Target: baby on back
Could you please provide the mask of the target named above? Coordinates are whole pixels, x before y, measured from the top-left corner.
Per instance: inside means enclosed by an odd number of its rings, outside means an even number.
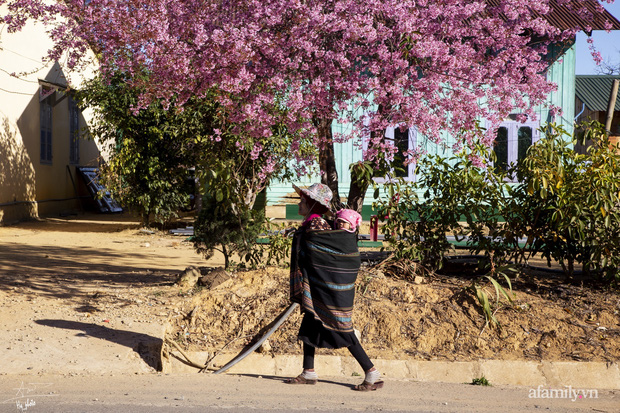
[[[357,211],[350,209],[342,209],[336,212],[335,229],[341,229],[352,233],[356,231],[358,227],[361,223],[362,219],[361,215]]]

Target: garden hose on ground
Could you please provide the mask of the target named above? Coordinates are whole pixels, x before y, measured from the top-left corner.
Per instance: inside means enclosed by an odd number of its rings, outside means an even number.
[[[214,374],[218,374],[224,372],[233,366],[253,352],[268,338],[274,333],[277,329],[291,314],[298,306],[300,304],[292,303],[289,307],[274,320],[273,325],[260,339],[249,348],[245,351],[234,358],[225,365],[219,369],[214,372]]]

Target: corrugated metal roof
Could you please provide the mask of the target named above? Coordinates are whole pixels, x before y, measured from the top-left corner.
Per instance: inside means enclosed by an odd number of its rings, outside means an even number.
[[[610,13],[606,9],[604,13],[599,13],[597,9],[597,1],[588,0],[580,3],[576,7],[569,2],[568,4],[560,4],[555,0],[551,0],[549,3],[553,11],[544,17],[552,24],[559,29],[569,29],[584,25],[584,20],[577,15],[576,10],[584,8],[595,17],[592,26],[592,30],[606,30],[605,23],[607,20],[612,25],[611,30],[620,30],[620,22]]]
[[[557,0],[549,0],[550,12],[542,17],[554,26],[562,30],[573,29],[579,27],[590,26],[592,30],[606,30],[605,24],[607,21],[612,24],[610,30],[620,30],[620,22],[610,13],[606,9],[604,13],[599,13],[597,7],[598,2],[595,0],[590,0],[570,1],[566,4],[559,4]],[[592,24],[586,24],[586,20],[579,16],[577,10],[584,9],[594,17]],[[494,6],[499,5],[499,0],[486,0],[487,4]],[[540,16],[537,12],[533,14]]]
[[[575,94],[586,106],[590,111],[607,111],[610,96],[613,82],[614,79],[620,79],[620,76],[608,75],[577,75],[575,81]],[[616,102],[616,107],[615,111],[620,111],[620,94],[619,92]]]

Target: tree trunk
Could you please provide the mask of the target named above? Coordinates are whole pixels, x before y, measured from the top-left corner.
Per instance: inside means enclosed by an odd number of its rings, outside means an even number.
[[[358,181],[354,181],[353,173],[352,171],[351,182],[348,198],[348,203],[347,207],[356,211],[361,214],[366,191],[367,191],[369,184],[364,184],[360,185]]]
[[[247,209],[252,209],[255,203],[258,194],[262,188],[255,188],[255,182],[251,179],[249,183],[244,189],[241,184],[237,182],[238,186],[241,191],[245,192],[245,196],[243,198],[243,202]]]
[[[332,190],[333,196],[331,204],[333,210],[341,208],[342,204],[339,194],[338,185],[338,176],[335,159],[332,130],[331,128],[332,120],[331,118],[315,118],[314,123],[320,136],[323,141],[319,149],[319,164],[321,171],[321,183],[325,184]]]
[[[372,181],[364,179],[360,179],[356,174],[355,169],[351,169],[351,175],[349,192],[347,200],[348,208],[355,210],[361,214],[366,192]],[[371,143],[376,135],[376,131],[371,131]]]
[[[150,216],[151,216],[150,212],[145,209],[144,208],[141,214],[142,219],[142,226],[145,228],[150,228]]]
[[[351,170],[351,182],[347,200],[348,208],[355,210],[361,214],[366,192],[372,181],[359,180],[355,175],[355,170]],[[370,140],[369,145],[371,145],[376,136],[377,130],[372,130],[370,136]],[[385,109],[383,105],[379,105],[378,110],[379,113],[383,113]],[[385,130],[381,131],[383,137],[385,135]]]
[[[620,83],[620,79],[613,80],[608,106],[605,124],[605,128],[608,133],[610,133],[611,129],[612,122],[614,114],[616,101],[619,87]]]
[[[228,269],[230,264],[229,261],[229,254],[227,249],[225,245],[223,244],[221,244],[222,248],[222,252],[224,257],[224,268],[227,269]]]
[[[566,275],[565,280],[567,282],[571,280],[572,280],[574,272],[574,258],[570,257],[568,259],[568,271]]]

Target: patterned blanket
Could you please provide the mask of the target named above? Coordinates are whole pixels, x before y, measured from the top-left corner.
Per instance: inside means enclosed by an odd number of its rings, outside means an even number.
[[[297,232],[293,241],[291,277],[291,301],[300,303],[305,311],[310,313],[328,329],[340,332],[353,332],[351,320],[355,294],[355,283],[361,261],[357,243],[357,235],[343,230],[309,230]]]

